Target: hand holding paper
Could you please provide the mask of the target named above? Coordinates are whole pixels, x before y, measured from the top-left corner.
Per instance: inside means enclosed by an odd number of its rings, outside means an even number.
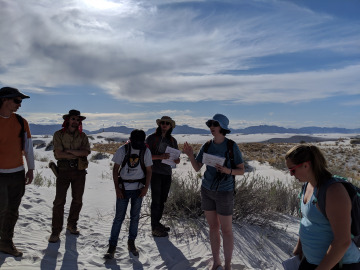
[[[176,166],[174,160],[178,159],[180,156],[181,151],[177,149],[167,146],[165,153],[167,153],[171,156],[167,159],[163,159],[162,162],[162,163],[167,164],[171,166]]]
[[[203,156],[202,163],[207,165],[210,166],[214,167],[217,165],[215,164],[223,165],[225,161],[225,157],[220,157],[213,155],[205,153],[203,153]]]

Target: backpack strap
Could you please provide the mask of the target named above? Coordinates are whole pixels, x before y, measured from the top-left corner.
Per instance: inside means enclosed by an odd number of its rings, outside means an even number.
[[[227,150],[230,162],[231,167],[232,169],[236,169],[236,165],[234,159],[234,153],[233,149],[234,145],[235,142],[233,140],[229,139],[228,138],[227,145]],[[234,190],[234,194],[236,194],[235,185],[235,175],[232,175],[233,181]]]
[[[146,147],[142,149],[141,149],[139,154],[140,160],[140,164],[146,178],[146,173],[147,173],[145,165],[144,158],[146,150],[147,147]]]
[[[347,179],[339,176],[334,175],[332,178],[327,181],[324,185],[319,188],[317,195],[316,195],[319,207],[323,215],[327,218],[326,211],[326,194],[327,188],[331,185],[335,183],[342,183],[346,189],[349,195],[351,202],[352,209],[351,210],[351,229],[352,239],[359,248],[360,246],[360,223],[359,219],[360,215],[360,188],[347,181]]]
[[[120,174],[120,172],[125,166],[129,159],[131,152],[131,150],[130,143],[126,143],[125,146],[125,155],[122,163],[121,168],[119,172]]]
[[[20,131],[19,136],[21,139],[21,149],[24,150],[24,137],[25,131],[24,124],[24,120],[19,114],[15,114],[16,117],[18,121],[21,126],[21,130]]]
[[[329,186],[335,183],[342,183],[348,191],[347,185],[350,183],[346,181],[345,178],[342,178],[334,176],[335,177],[331,177],[331,179],[327,180],[323,185],[319,187],[317,192],[316,197],[320,210],[325,217],[327,218],[326,211],[326,196],[327,190]],[[352,197],[349,192],[350,199]]]
[[[204,144],[203,153],[207,153],[210,145],[212,141],[213,140],[210,140],[208,141]]]

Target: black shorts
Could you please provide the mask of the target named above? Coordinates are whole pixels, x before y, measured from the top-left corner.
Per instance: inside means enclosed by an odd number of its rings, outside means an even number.
[[[233,215],[234,201],[234,192],[232,191],[212,191],[207,189],[203,187],[201,187],[201,196],[202,200],[201,202],[202,206],[202,210],[207,211],[215,211],[220,215],[225,216],[229,216]]]

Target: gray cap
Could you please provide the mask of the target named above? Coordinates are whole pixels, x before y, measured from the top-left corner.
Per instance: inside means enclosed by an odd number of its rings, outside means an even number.
[[[10,98],[21,97],[22,99],[29,98],[31,98],[30,97],[20,92],[18,89],[10,87],[4,87],[0,89],[0,98]]]

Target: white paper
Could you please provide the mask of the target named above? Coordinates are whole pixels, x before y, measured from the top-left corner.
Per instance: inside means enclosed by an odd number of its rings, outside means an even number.
[[[169,153],[170,155],[171,156],[167,159],[163,159],[162,162],[162,163],[167,164],[173,167],[177,166],[175,165],[177,164],[173,161],[180,157],[181,151],[177,149],[167,146],[165,153]]]
[[[225,161],[225,157],[220,157],[206,153],[203,153],[202,163],[207,165],[210,166],[215,167],[216,164],[223,165]]]
[[[298,270],[299,266],[301,261],[299,256],[297,255],[298,256],[294,256],[285,261],[282,262],[282,264],[284,268],[284,270]]]

